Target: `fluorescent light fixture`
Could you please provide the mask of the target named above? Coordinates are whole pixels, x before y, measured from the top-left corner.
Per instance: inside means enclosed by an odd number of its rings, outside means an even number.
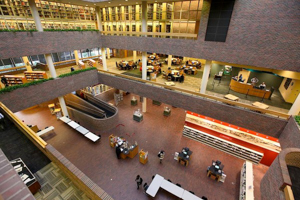
[[[110,0],[84,0],[82,1],[95,3],[102,2],[106,2]]]

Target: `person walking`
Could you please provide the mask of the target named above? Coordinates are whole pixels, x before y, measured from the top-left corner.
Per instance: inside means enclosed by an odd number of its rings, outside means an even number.
[[[137,188],[138,190],[140,185],[141,186],[143,182],[143,179],[139,176],[141,175],[137,175],[136,179],[135,180],[137,184]]]
[[[164,150],[161,150],[158,154],[159,160],[160,158],[160,163],[162,163],[162,161],[164,158],[165,153]]]

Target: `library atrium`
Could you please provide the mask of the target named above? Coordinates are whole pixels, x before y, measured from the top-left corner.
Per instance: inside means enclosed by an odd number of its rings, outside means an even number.
[[[29,199],[48,200],[58,199],[125,200],[141,200],[145,199],[166,200],[178,199],[189,200],[247,200],[260,199],[289,200],[300,199],[300,39],[300,2],[296,0],[246,0],[198,0],[180,1],[152,0],[148,1],[118,0],[0,0],[0,199],[11,200]]]

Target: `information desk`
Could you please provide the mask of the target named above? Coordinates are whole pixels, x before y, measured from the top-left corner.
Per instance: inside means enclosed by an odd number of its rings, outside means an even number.
[[[164,180],[165,179],[161,176],[157,174],[156,174],[154,178],[148,188],[146,192],[148,194],[153,197],[155,197],[155,196],[157,193],[161,185]]]
[[[254,96],[255,96],[267,99],[270,98],[271,94],[271,91],[269,90],[265,90],[254,88],[252,87],[254,86],[249,83],[244,83],[237,81],[236,81],[233,79],[231,79],[230,86],[230,90],[240,93],[249,95]]]
[[[31,172],[22,160],[21,158],[17,158],[17,159],[10,161],[10,162],[16,171],[17,172],[24,183],[29,189],[32,193],[33,194],[35,194],[41,187],[39,183]]]
[[[166,180],[163,180],[161,185],[161,189],[162,188],[167,191],[180,198],[182,198],[184,191],[184,189]]]
[[[125,139],[121,137],[115,136],[113,134],[109,136],[109,142],[111,147],[113,147],[118,148],[116,147],[117,145],[119,149],[120,147],[121,152],[120,156],[122,159],[126,159],[127,157],[131,158],[135,158],[133,157],[138,154],[138,147],[137,143],[135,144],[129,144]]]

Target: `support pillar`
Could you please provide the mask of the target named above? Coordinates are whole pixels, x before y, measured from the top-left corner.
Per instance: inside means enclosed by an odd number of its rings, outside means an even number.
[[[107,59],[110,59],[110,50],[111,49],[107,48],[106,47]]]
[[[168,67],[171,67],[172,61],[172,55],[168,55]]]
[[[288,115],[294,115],[292,116],[297,115],[298,115],[300,111],[300,93],[299,93],[293,104],[288,113]]]
[[[79,60],[78,51],[76,50],[74,50],[74,54],[76,62],[76,66],[77,65],[79,64]]]
[[[35,0],[30,0],[28,1],[32,14],[32,15],[34,19],[37,31],[39,32],[43,32],[43,29],[40,18],[38,11],[36,7]]]
[[[202,79],[201,83],[200,92],[201,94],[205,94],[208,80],[210,72],[211,66],[212,61],[210,60],[206,60],[206,62],[204,68]]]
[[[142,1],[142,32],[147,32],[147,1]],[[145,37],[147,37],[146,35]]]
[[[25,65],[27,71],[32,71],[32,68],[30,64],[29,60],[27,56],[23,56],[22,58]]]
[[[101,10],[99,6],[96,6],[95,12],[96,11],[97,25],[99,31],[104,31],[102,29],[101,14]]]
[[[137,51],[133,51],[133,61],[136,62],[137,60]]]
[[[142,109],[143,110],[141,111],[145,113],[147,110],[147,98],[145,97],[143,97]]]
[[[142,79],[145,80],[147,79],[147,52],[142,52]]]
[[[70,118],[69,117],[67,109],[64,98],[62,97],[58,97],[58,98],[60,105],[60,106],[62,110],[63,116]]]
[[[101,48],[102,60],[103,65],[103,69],[104,71],[108,71],[107,68],[106,57],[105,52],[105,48]]]
[[[52,78],[56,78],[57,76],[55,68],[53,62],[51,54],[45,54],[45,56],[46,62]]]

